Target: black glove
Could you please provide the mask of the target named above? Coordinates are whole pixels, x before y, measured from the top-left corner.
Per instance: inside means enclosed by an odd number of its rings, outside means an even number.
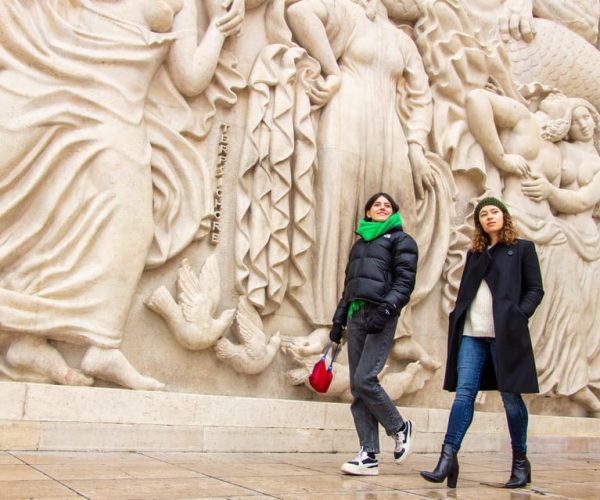
[[[338,322],[334,322],[329,335],[330,340],[339,344],[342,340],[343,328],[342,324]]]
[[[367,320],[365,326],[367,334],[371,334],[378,333],[382,330],[388,321],[393,317],[394,313],[392,306],[385,302],[379,305],[370,315]]]

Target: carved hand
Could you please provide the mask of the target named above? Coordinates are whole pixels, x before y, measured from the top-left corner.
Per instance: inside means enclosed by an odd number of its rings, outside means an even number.
[[[241,24],[245,15],[245,0],[223,0],[222,7],[228,11],[216,20],[216,25],[223,34],[226,37],[240,32],[241,28]]]
[[[504,96],[505,95],[497,81],[491,77],[490,77],[484,86],[484,89],[498,95]]]
[[[514,174],[523,177],[531,175],[530,167],[526,159],[520,155],[514,154],[503,154],[497,166],[506,173]]]
[[[530,179],[523,180],[521,187],[523,194],[538,202],[548,199],[552,193],[553,186],[551,184],[547,179],[538,174],[533,174]]]
[[[341,84],[341,79],[339,75],[332,74],[323,79],[320,78],[315,80],[314,84],[306,90],[313,105],[313,109],[317,109],[325,105],[339,89]]]
[[[518,40],[522,39],[527,42],[532,41],[536,34],[534,24],[533,26],[532,0],[506,0],[503,6],[503,10],[499,20],[499,29],[501,37],[504,42],[509,42],[511,38]]]
[[[409,156],[412,168],[414,186],[416,195],[418,199],[423,199],[425,194],[425,190],[429,190],[433,188],[435,184],[435,178],[430,164],[426,157],[423,149],[420,145],[411,143],[409,146]]]

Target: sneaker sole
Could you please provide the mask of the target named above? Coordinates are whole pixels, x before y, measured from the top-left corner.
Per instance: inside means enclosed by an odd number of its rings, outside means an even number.
[[[365,476],[375,476],[379,475],[378,467],[364,468],[357,467],[350,464],[343,464],[340,470],[346,474],[350,475]]]

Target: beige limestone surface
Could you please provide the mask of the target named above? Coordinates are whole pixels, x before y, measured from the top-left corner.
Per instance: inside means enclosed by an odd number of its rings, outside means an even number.
[[[77,388],[49,385],[0,382],[0,394],[3,404],[0,408],[0,443],[4,450],[70,451],[158,451],[213,452],[342,452],[356,452],[357,441],[348,403],[190,394],[159,391],[136,391],[93,387]],[[563,417],[544,415],[530,415],[528,448],[532,452],[564,453],[569,452],[591,453],[600,450],[600,420],[581,417]],[[490,452],[511,450],[504,413],[478,411],[462,446],[463,451]],[[415,432],[415,451],[420,452],[435,452],[440,448],[450,412],[446,409],[400,407],[403,416],[413,421]],[[382,450],[389,453],[393,448],[393,439],[382,438]]]
[[[302,453],[250,454],[226,453],[139,453],[1,452],[0,457],[0,498],[20,499],[31,498],[48,499],[52,498],[75,499],[167,498],[172,500],[185,498],[286,499],[392,499],[460,498],[466,500],[497,499],[594,499],[600,495],[598,479],[600,454],[530,454],[533,469],[532,482],[527,488],[511,491],[499,487],[509,476],[510,455],[503,453],[465,453],[461,455],[458,488],[449,490],[444,484],[434,485],[423,480],[417,472],[434,467],[437,456],[433,454],[414,454],[400,467],[384,456],[378,477],[351,477],[339,473],[341,463],[351,457],[344,454]]]
[[[130,401],[110,402],[142,418],[135,425],[158,425],[143,409],[150,390],[160,390],[164,413],[181,416],[181,426],[193,422],[203,408],[178,404],[195,395],[270,401],[345,403],[350,399],[345,349],[336,363],[333,390],[323,397],[310,389],[306,378],[327,341],[329,322],[340,293],[346,257],[363,204],[370,193],[383,189],[397,196],[406,228],[420,246],[416,289],[401,318],[382,384],[398,405],[447,410],[453,397],[441,391],[448,313],[452,309],[469,240],[473,206],[487,193],[506,199],[522,236],[535,241],[543,269],[546,297],[530,323],[542,394],[526,398],[532,414],[575,417],[600,416],[600,212],[599,99],[598,2],[590,0],[321,0],[209,1],[183,0],[5,0],[0,5],[0,365],[10,402],[54,397],[52,384],[71,388],[71,396],[40,406],[34,420],[49,427],[55,413],[81,405],[70,431],[84,435],[90,422],[109,426],[120,424],[103,420],[104,412],[80,386],[132,388]],[[2,418],[15,422],[11,442],[27,442],[31,424],[12,403]],[[500,398],[494,393],[479,399],[478,410],[501,412]],[[500,154],[489,137],[494,131],[504,140]],[[190,435],[179,442],[204,447],[203,440]],[[495,116],[482,113],[482,103],[495,103]],[[23,383],[46,383],[26,392]],[[129,445],[146,446],[134,437]]]

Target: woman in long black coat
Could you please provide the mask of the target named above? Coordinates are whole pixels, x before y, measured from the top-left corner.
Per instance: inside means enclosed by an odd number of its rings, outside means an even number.
[[[521,487],[531,480],[531,472],[526,450],[528,411],[520,394],[539,392],[533,351],[529,332],[528,321],[543,297],[542,279],[534,243],[518,238],[512,219],[505,205],[499,199],[488,197],[479,202],[474,211],[475,229],[471,249],[468,253],[455,307],[449,318],[448,350],[444,389],[456,392],[438,465],[433,472],[420,472],[424,478],[433,482],[441,482],[448,477],[448,486],[455,488],[459,469],[457,455],[465,434],[473,419],[475,398],[478,390],[500,390],[507,417],[513,454],[511,477],[505,486],[509,488]]]

